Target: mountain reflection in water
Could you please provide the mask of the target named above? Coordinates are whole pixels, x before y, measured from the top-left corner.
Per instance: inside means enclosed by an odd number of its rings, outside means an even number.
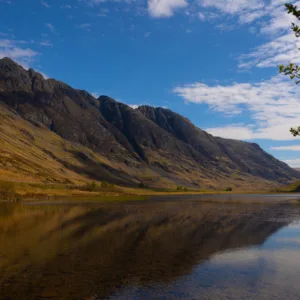
[[[140,299],[147,298],[173,298],[190,297],[194,299],[201,299],[200,288],[210,288],[218,273],[212,273],[200,271],[201,277],[197,276],[200,267],[213,258],[221,260],[218,255],[224,252],[225,258],[241,260],[245,258],[238,249],[263,244],[267,238],[299,216],[297,206],[277,205],[269,206],[245,204],[212,204],[186,200],[184,201],[172,201],[118,204],[68,205],[42,205],[0,204],[0,299],[77,299],[128,298]],[[188,288],[189,284],[193,291],[182,297],[182,287]],[[169,287],[168,295],[164,294],[163,287]],[[189,277],[187,285],[186,277]]]

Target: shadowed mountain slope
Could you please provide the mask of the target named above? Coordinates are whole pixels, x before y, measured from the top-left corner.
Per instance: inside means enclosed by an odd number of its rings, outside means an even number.
[[[45,131],[44,138],[49,140],[44,146],[44,153],[57,163],[62,164],[63,168],[86,178],[112,181],[119,184],[136,185],[141,182],[149,186],[170,187],[181,185],[192,187],[220,187],[220,182],[225,186],[231,185],[235,187],[250,187],[255,183],[256,189],[258,182],[263,187],[286,183],[299,176],[298,172],[265,152],[256,144],[213,137],[195,126],[187,119],[167,109],[144,106],[135,109],[106,96],[101,96],[97,99],[85,91],[74,89],[66,84],[53,79],[44,79],[42,75],[31,69],[27,71],[10,59],[0,59],[0,106],[2,129],[9,123],[14,125],[20,139],[27,138],[26,134],[21,132],[22,126],[28,127],[27,132],[34,137],[38,132]],[[68,143],[71,147],[63,148],[64,155],[50,150],[56,135],[61,139],[61,144]],[[8,141],[8,136],[4,134],[6,145],[2,145],[0,149],[7,152],[12,141]],[[67,155],[72,155],[72,160],[64,159]],[[26,149],[29,156],[31,149]],[[24,160],[27,156],[23,152]],[[9,114],[10,118],[4,118]]]

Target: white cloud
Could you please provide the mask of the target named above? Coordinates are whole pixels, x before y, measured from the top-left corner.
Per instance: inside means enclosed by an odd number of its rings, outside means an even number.
[[[46,24],[45,24],[49,30],[50,31],[53,33],[56,33],[56,29],[55,28],[52,24],[48,23]]]
[[[259,0],[228,0],[213,0],[215,1],[207,0],[200,0],[200,4],[205,7],[210,7],[215,8],[221,11],[222,12],[230,14],[241,14],[245,11],[251,12],[254,11],[264,8],[264,4],[263,1]]]
[[[106,17],[109,12],[109,9],[105,8],[101,8],[99,13],[96,14],[97,16],[102,17]]]
[[[244,24],[251,23],[264,17],[268,17],[265,23],[262,27],[262,32],[268,33],[277,31],[289,27],[290,22],[288,22],[294,18],[290,15],[287,15],[284,5],[286,1],[276,0],[267,1],[259,0],[217,0],[213,1],[209,0],[200,0],[199,2],[201,6],[209,10],[213,9],[219,12],[219,18],[224,20],[224,15],[226,15],[238,18],[239,23]],[[290,1],[291,3],[296,2],[294,1]]]
[[[40,1],[43,6],[47,8],[50,8],[50,5],[46,2],[42,0]]]
[[[45,79],[49,79],[50,77],[45,73],[41,71],[37,70],[37,72],[39,72],[44,78]]]
[[[295,168],[299,168],[300,166],[300,159],[292,159],[288,160],[282,160],[289,165],[291,167]]]
[[[252,129],[246,125],[240,124],[235,124],[231,125],[230,125],[223,127],[211,128],[207,128],[204,130],[215,136],[220,137],[232,139],[245,140],[250,140],[254,138],[254,134]]]
[[[248,68],[256,66],[260,68],[269,67],[276,67],[280,64],[284,64],[288,63],[292,61],[295,63],[300,63],[300,51],[298,50],[300,46],[300,40],[296,38],[292,32],[274,39],[271,41],[261,45],[256,48],[251,53],[239,56],[239,68]]]
[[[283,146],[271,147],[272,150],[281,151],[300,151],[300,145],[292,145],[290,146]]]
[[[93,6],[105,3],[106,2],[112,2],[128,4],[134,3],[137,1],[135,0],[78,0],[79,2],[83,2],[90,6]]]
[[[205,21],[206,19],[206,17],[204,13],[200,12],[199,11],[198,16],[201,21]]]
[[[29,48],[23,48],[19,45],[24,45],[23,41],[10,40],[6,39],[4,40],[0,40],[0,58],[6,57],[10,57],[12,59],[16,61],[26,68],[28,67],[28,63],[30,63],[38,54],[39,53]]]
[[[136,109],[141,105],[129,104],[127,105],[134,109]]]
[[[91,24],[89,23],[85,23],[81,24],[77,27],[83,29],[87,29],[91,27]]]
[[[53,47],[53,45],[50,41],[46,41],[45,39],[45,41],[41,41],[40,44],[42,46],[49,47]]]
[[[60,8],[66,9],[70,9],[73,7],[70,5],[68,5],[64,4],[66,5],[61,5]]]
[[[177,9],[183,8],[188,6],[188,2],[185,0],[148,0],[148,11],[151,16],[155,18],[159,18],[168,17],[172,16]]]
[[[264,127],[256,126],[245,124],[231,124],[223,127],[205,128],[204,130],[215,136],[225,138],[241,140],[265,139],[281,141],[293,140],[297,139],[290,134],[289,131],[291,127],[294,127],[299,124],[292,123],[292,124],[268,125]]]
[[[300,43],[291,30],[291,22],[295,22],[295,18],[291,14],[287,14],[286,10],[284,5],[285,1],[277,0],[273,0],[265,9],[265,15],[269,18],[260,25],[260,32],[272,40],[255,48],[254,50],[247,54],[239,57],[239,68],[248,68],[257,67],[261,68],[270,67],[276,67],[280,64],[285,64],[291,62],[300,63],[300,53],[299,51]],[[290,1],[296,5],[300,6],[300,1]]]
[[[92,96],[96,98],[97,98],[101,95],[97,92],[92,92]]]
[[[268,80],[255,83],[234,83],[231,85],[216,85],[210,86],[202,82],[198,82],[177,87],[173,89],[174,93],[180,96],[187,102],[202,104],[206,104],[215,111],[232,116],[244,113],[250,114],[252,121],[252,126],[233,124],[223,127],[211,128],[205,129],[215,135],[229,138],[244,139],[261,139],[284,140],[291,140],[295,139],[289,132],[290,128],[300,125],[300,87],[296,85],[284,76],[278,75]]]
[[[222,32],[231,31],[235,29],[236,27],[236,25],[230,24],[221,24],[223,23],[219,24],[215,27],[217,28]]]

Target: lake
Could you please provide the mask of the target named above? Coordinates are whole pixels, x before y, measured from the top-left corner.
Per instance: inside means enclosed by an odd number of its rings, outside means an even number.
[[[207,196],[164,197],[151,200],[124,202],[64,202],[0,203],[0,299],[145,299],[300,299],[300,204],[288,203],[286,199],[300,199],[300,195],[249,195],[240,195],[228,196]]]

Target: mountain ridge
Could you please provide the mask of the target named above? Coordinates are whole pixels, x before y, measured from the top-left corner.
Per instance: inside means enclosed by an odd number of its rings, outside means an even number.
[[[284,184],[299,177],[299,173],[262,150],[257,144],[215,137],[195,126],[186,118],[168,109],[143,106],[134,109],[107,96],[94,97],[85,91],[73,88],[63,82],[52,79],[46,79],[32,69],[26,70],[10,59],[0,59],[0,107],[3,111],[8,109],[35,128],[42,127],[70,143],[91,150],[93,155],[84,155],[81,151],[73,153],[74,161],[82,165],[81,169],[65,164],[64,168],[70,168],[76,173],[84,172],[86,179],[109,180],[120,184],[137,185],[141,183],[154,187],[183,185],[191,187],[206,187],[217,188],[221,180],[225,185],[242,186],[261,180],[265,185]],[[107,174],[117,174],[113,176],[103,175],[104,170]],[[61,156],[55,159],[62,160]]]

